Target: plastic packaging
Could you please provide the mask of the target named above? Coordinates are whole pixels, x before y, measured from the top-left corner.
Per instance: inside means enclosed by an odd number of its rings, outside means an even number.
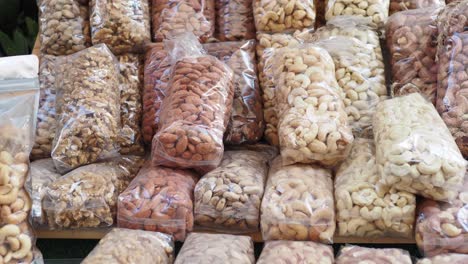
[[[212,263],[235,264],[254,264],[255,262],[253,242],[250,236],[239,236],[224,234],[190,233],[176,259],[175,264],[193,264]]]
[[[171,52],[172,65],[170,87],[166,93],[162,104],[160,116],[160,127],[152,142],[152,158],[155,165],[174,166],[181,168],[193,168],[204,171],[213,169],[220,163],[224,149],[223,138],[231,113],[234,90],[233,83],[233,72],[228,66],[214,57],[202,54],[202,47],[191,33],[175,39],[167,44],[172,47]]]
[[[370,18],[369,25],[375,28],[383,28],[387,20],[389,14],[389,10],[390,0],[367,0],[359,1],[337,0],[328,0],[327,5],[325,11],[325,17],[327,21],[328,21],[338,16],[350,16]]]
[[[312,165],[299,164],[287,166],[282,166],[280,157],[274,160],[270,170],[261,207],[261,227],[262,235],[264,240],[285,240],[308,241],[318,241],[328,243],[332,243],[333,236],[335,229],[335,214],[333,196],[333,187],[331,171]]]
[[[157,42],[177,36],[179,34],[187,32],[191,32],[200,39],[201,42],[205,42],[213,37],[215,29],[215,0],[152,0],[152,13],[153,39]]]
[[[151,232],[139,230],[133,230],[118,228],[114,228],[103,238],[99,242],[99,243],[83,261],[83,264],[121,263],[157,264],[172,264],[174,257],[174,244],[171,237],[165,234],[156,232]]]
[[[422,9],[430,7],[441,7],[445,6],[445,1],[443,0],[390,0],[390,5],[389,14],[391,15],[397,12],[415,9]]]
[[[398,191],[388,186],[383,185],[379,183],[380,179],[375,157],[375,146],[372,139],[357,138],[354,142],[350,153],[347,159],[341,164],[336,173],[335,180],[335,198],[337,214],[337,223],[339,236],[369,237],[382,237],[386,236],[395,237],[405,237],[409,238],[413,236],[413,225],[415,218],[416,196],[404,191]]]
[[[330,246],[308,241],[267,241],[257,262],[257,264],[271,264],[294,263],[311,263],[318,260],[320,264],[334,264],[334,257],[333,248]]]
[[[40,12],[39,23],[40,32],[41,52],[45,54],[56,55],[66,55],[74,53],[84,49],[90,45],[90,26],[88,20],[88,6],[74,0],[38,0],[38,8]]]
[[[274,33],[279,32],[292,31],[297,29],[312,28],[314,27],[316,15],[316,8],[314,4],[314,0],[301,0],[289,1],[267,0],[254,0],[253,6],[254,12],[255,24],[257,31],[268,32]]]
[[[117,155],[119,150],[118,137],[121,129],[120,120],[120,106],[119,71],[117,61],[108,48],[103,43],[69,56],[57,59],[56,64],[60,69],[57,73],[56,79],[57,95],[56,101],[57,121],[57,128],[52,151],[52,157],[59,172],[67,172],[79,166],[91,163]]]
[[[138,174],[125,191],[119,195],[118,202],[118,226],[126,228],[139,229],[161,232],[172,235],[176,241],[183,241],[187,233],[193,230],[193,191],[198,178],[193,172],[186,170],[182,170],[160,167],[153,167],[148,163]]]
[[[397,189],[406,191],[439,201],[451,201],[456,197],[458,190],[462,185],[467,163],[463,158],[447,128],[431,103],[427,101],[418,93],[402,96],[381,102],[377,107],[373,123],[376,148],[376,157],[383,182]]]
[[[90,0],[90,17],[92,42],[95,44],[103,43],[107,45],[112,52],[117,55],[132,52],[142,52],[146,43],[151,42],[149,8],[148,0],[134,0],[130,1],[122,0]]]
[[[256,31],[254,21],[252,0],[236,0],[232,1],[228,0],[215,0],[216,16],[216,32],[215,34],[216,38],[222,41],[228,41],[245,40],[254,39]]]
[[[441,254],[443,255],[439,255],[429,258],[419,259],[416,264],[446,264],[444,263],[451,264],[463,264],[468,262],[468,255],[464,254]]]
[[[234,42],[212,43],[204,44],[204,47],[210,55],[212,55],[225,62],[234,72],[234,95],[231,118],[226,132],[224,136],[224,142],[227,144],[233,144],[254,143],[260,140],[263,135],[265,123],[264,125],[261,92],[258,84],[255,53],[255,40],[240,42]]]
[[[336,264],[379,264],[383,263],[400,264],[412,264],[411,258],[408,252],[404,250],[395,248],[368,248],[357,246],[352,245],[348,245],[342,248],[341,248],[336,259]]]
[[[437,34],[436,19],[440,9],[436,8],[427,8],[400,12],[390,17],[386,26],[386,42],[389,52],[392,71],[392,90],[393,94],[398,96],[410,93],[416,92],[420,93],[430,101],[435,104],[435,99],[437,83],[437,75],[438,65],[436,61]]]

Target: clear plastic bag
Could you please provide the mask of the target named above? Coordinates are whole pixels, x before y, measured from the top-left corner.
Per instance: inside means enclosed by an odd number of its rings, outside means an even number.
[[[170,236],[162,233],[118,228],[114,228],[105,236],[99,241],[99,243],[83,261],[83,264],[123,263],[156,264],[172,264],[174,259],[174,243]]]
[[[103,43],[107,45],[112,52],[117,55],[132,52],[143,52],[145,44],[151,42],[149,8],[149,4],[147,0],[134,0],[130,1],[124,0],[90,0],[90,17],[92,42],[95,44]]]
[[[273,33],[278,32],[292,31],[297,29],[312,28],[314,27],[316,15],[316,8],[314,4],[314,0],[277,1],[275,0],[253,0],[253,9],[255,21],[256,31],[269,32]]]
[[[280,157],[274,160],[270,170],[261,207],[261,227],[262,235],[264,240],[285,240],[308,241],[318,241],[326,243],[332,243],[333,236],[335,229],[335,214],[333,196],[333,187],[331,171],[312,165],[298,164],[287,166],[282,166]]]
[[[441,7],[445,6],[445,1],[443,0],[390,0],[390,5],[389,14],[391,15],[397,12],[415,9],[422,9],[430,7]]]
[[[390,61],[392,72],[392,90],[393,94],[398,96],[410,93],[416,92],[420,93],[430,101],[435,104],[435,99],[437,83],[437,75],[438,65],[436,61],[437,34],[436,19],[440,9],[436,8],[428,8],[400,12],[390,17],[386,26],[386,44],[389,51]]]
[[[200,39],[201,42],[205,42],[213,37],[215,29],[215,0],[152,0],[152,13],[153,39],[157,42],[162,41],[186,32],[191,32]]]
[[[170,87],[166,93],[161,108],[159,130],[152,140],[152,159],[155,165],[174,166],[181,168],[192,168],[202,171],[210,170],[214,168],[220,163],[224,149],[223,140],[223,135],[227,127],[231,112],[234,91],[233,82],[233,72],[228,66],[214,57],[203,54],[201,45],[191,33],[175,39],[167,43],[171,50],[171,57],[172,63]]]
[[[328,21],[338,16],[350,16],[359,17],[370,18],[369,25],[375,28],[383,28],[387,20],[389,14],[389,10],[390,0],[383,0],[361,1],[337,0],[328,0],[325,10],[325,17],[327,21]]]
[[[193,191],[198,178],[193,172],[186,170],[182,170],[160,167],[153,167],[148,163],[138,174],[125,191],[119,195],[118,202],[118,214],[117,219],[119,227],[161,232],[172,235],[176,241],[183,241],[187,233],[192,231],[193,225]]]
[[[84,49],[90,45],[90,26],[88,20],[89,16],[87,4],[83,4],[79,1],[71,0],[37,0],[40,13],[39,21],[40,25],[40,33],[41,51],[43,54],[56,55],[66,55],[74,53]]]
[[[377,107],[373,122],[373,130],[375,137],[377,163],[384,183],[393,187],[398,190],[402,190],[436,200],[443,201],[450,201],[455,198],[461,185],[462,185],[467,163],[463,158],[450,133],[432,104],[417,93],[412,94],[383,101]]]
[[[100,44],[69,56],[58,58],[56,64],[59,69],[56,78],[57,95],[56,100],[57,122],[57,128],[52,151],[52,157],[59,172],[66,172],[77,167],[117,155],[119,150],[118,137],[121,129],[120,120],[120,98],[118,61],[104,44]]]
[[[267,241],[257,262],[257,264],[270,264],[293,263],[310,263],[314,261],[319,261],[320,264],[334,264],[334,257],[333,248],[330,246],[308,241]]]
[[[215,0],[216,16],[216,38],[222,41],[228,41],[245,40],[254,39],[256,31],[254,21],[252,0],[236,0],[232,1],[228,0]]]
[[[212,263],[235,264],[254,264],[255,260],[253,243],[251,237],[247,236],[240,236],[224,234],[190,233],[176,259],[175,264],[193,264]]]
[[[358,263],[375,264],[387,263],[396,264],[413,264],[409,253],[405,250],[394,248],[369,248],[351,245],[348,245],[342,248],[341,248],[336,259],[336,264],[354,264]]]
[[[413,225],[415,218],[416,196],[404,191],[398,191],[388,186],[383,185],[379,183],[380,179],[375,157],[375,146],[372,139],[357,138],[354,142],[350,153],[347,159],[341,164],[336,173],[335,180],[335,196],[338,232],[340,236],[369,237],[381,237],[385,236],[398,237],[407,237],[409,238],[413,236]]]
[[[226,132],[224,136],[224,142],[227,144],[233,144],[254,143],[260,140],[263,135],[264,129],[264,124],[262,104],[261,93],[258,83],[255,54],[255,40],[240,42],[234,42],[212,43],[204,44],[204,48],[207,50],[208,54],[212,55],[223,61],[233,70],[234,76],[234,95],[231,118]]]
[[[441,254],[443,255],[438,255],[430,258],[426,258],[420,259],[415,263],[417,264],[463,264],[468,263],[468,255],[464,254]]]

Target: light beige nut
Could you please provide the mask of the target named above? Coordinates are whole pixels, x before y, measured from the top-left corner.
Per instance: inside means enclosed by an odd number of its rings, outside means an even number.
[[[439,264],[443,263],[460,264],[467,263],[468,261],[468,255],[464,254],[457,254],[451,253],[453,254],[443,254],[428,258],[419,259],[416,264]]]
[[[308,241],[267,241],[257,262],[257,264],[289,263],[312,263],[317,261],[321,264],[330,264],[334,263],[334,257],[333,248],[330,246]]]
[[[340,16],[346,16],[367,17],[371,19],[369,25],[378,28],[382,28],[386,22],[389,12],[389,8],[390,0],[362,0],[358,1],[354,0],[329,0],[325,10],[325,17],[327,21],[328,21],[335,17]]]
[[[233,1],[227,0],[219,0],[215,1],[216,15],[216,38],[222,41],[228,41],[245,40],[254,39],[256,30],[255,27],[253,13],[253,0],[237,0]]]
[[[408,252],[404,250],[395,248],[368,248],[350,245],[342,248],[338,254],[335,264],[358,264],[363,263],[376,264],[380,263],[403,264],[411,264],[412,262],[411,258]]]
[[[414,9],[422,9],[430,7],[441,7],[445,6],[445,1],[443,0],[390,0],[390,5],[389,14],[391,15],[397,12],[409,10]]]

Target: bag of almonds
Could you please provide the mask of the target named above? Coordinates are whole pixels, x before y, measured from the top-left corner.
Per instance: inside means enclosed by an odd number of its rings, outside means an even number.
[[[125,191],[120,194],[118,198],[118,214],[117,219],[119,227],[161,232],[172,235],[176,241],[184,241],[187,233],[192,231],[193,227],[193,190],[198,179],[197,175],[189,170],[184,170],[161,167],[153,167],[149,162],[140,171],[136,177],[130,184]]]
[[[216,26],[215,37],[221,41],[230,41],[254,39],[256,31],[254,21],[253,12],[252,8],[253,8],[252,0],[237,0],[233,1],[229,0],[215,0],[216,16]]]
[[[441,7],[445,6],[446,1],[442,0],[390,0],[390,5],[389,14],[391,15],[398,12],[403,11],[415,9],[422,9],[430,7]]]
[[[327,22],[335,17],[342,16],[350,16],[362,18],[369,18],[369,25],[375,28],[383,28],[387,20],[389,14],[389,10],[390,0],[362,0],[358,1],[340,0],[328,0],[325,9],[325,17]]]
[[[205,172],[213,169],[220,163],[224,151],[223,138],[231,113],[234,90],[232,70],[224,63],[212,56],[205,55],[201,45],[192,33],[187,33],[166,43],[171,51],[171,77],[161,108],[159,130],[152,140],[152,159],[155,165],[161,165],[182,168],[193,168]]]

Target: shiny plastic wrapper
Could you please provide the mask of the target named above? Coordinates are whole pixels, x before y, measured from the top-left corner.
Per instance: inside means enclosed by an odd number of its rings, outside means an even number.
[[[397,12],[415,9],[422,9],[430,7],[441,7],[445,6],[445,1],[443,0],[390,0],[390,5],[389,14],[391,15]]]
[[[375,28],[381,29],[386,22],[389,14],[389,10],[390,0],[363,0],[359,1],[339,0],[328,0],[325,11],[325,17],[327,21],[339,16],[352,16],[360,18],[369,18],[369,25]]]
[[[464,254],[442,254],[430,258],[426,258],[420,259],[415,263],[418,264],[446,264],[444,263],[451,264],[461,264],[468,263],[468,255]]]
[[[309,263],[313,261],[319,261],[320,264],[334,264],[334,256],[333,249],[331,246],[309,241],[267,241],[257,262],[257,264],[271,264],[294,263]]]
[[[253,8],[252,0],[215,0],[216,16],[216,32],[215,34],[216,38],[222,41],[228,41],[245,40],[254,39],[256,31],[254,21],[253,12],[252,8]]]
[[[408,252],[404,250],[395,248],[367,248],[353,245],[349,245],[341,248],[336,259],[336,264],[354,264],[358,263],[379,264],[383,263],[400,264],[412,264],[411,258]]]

